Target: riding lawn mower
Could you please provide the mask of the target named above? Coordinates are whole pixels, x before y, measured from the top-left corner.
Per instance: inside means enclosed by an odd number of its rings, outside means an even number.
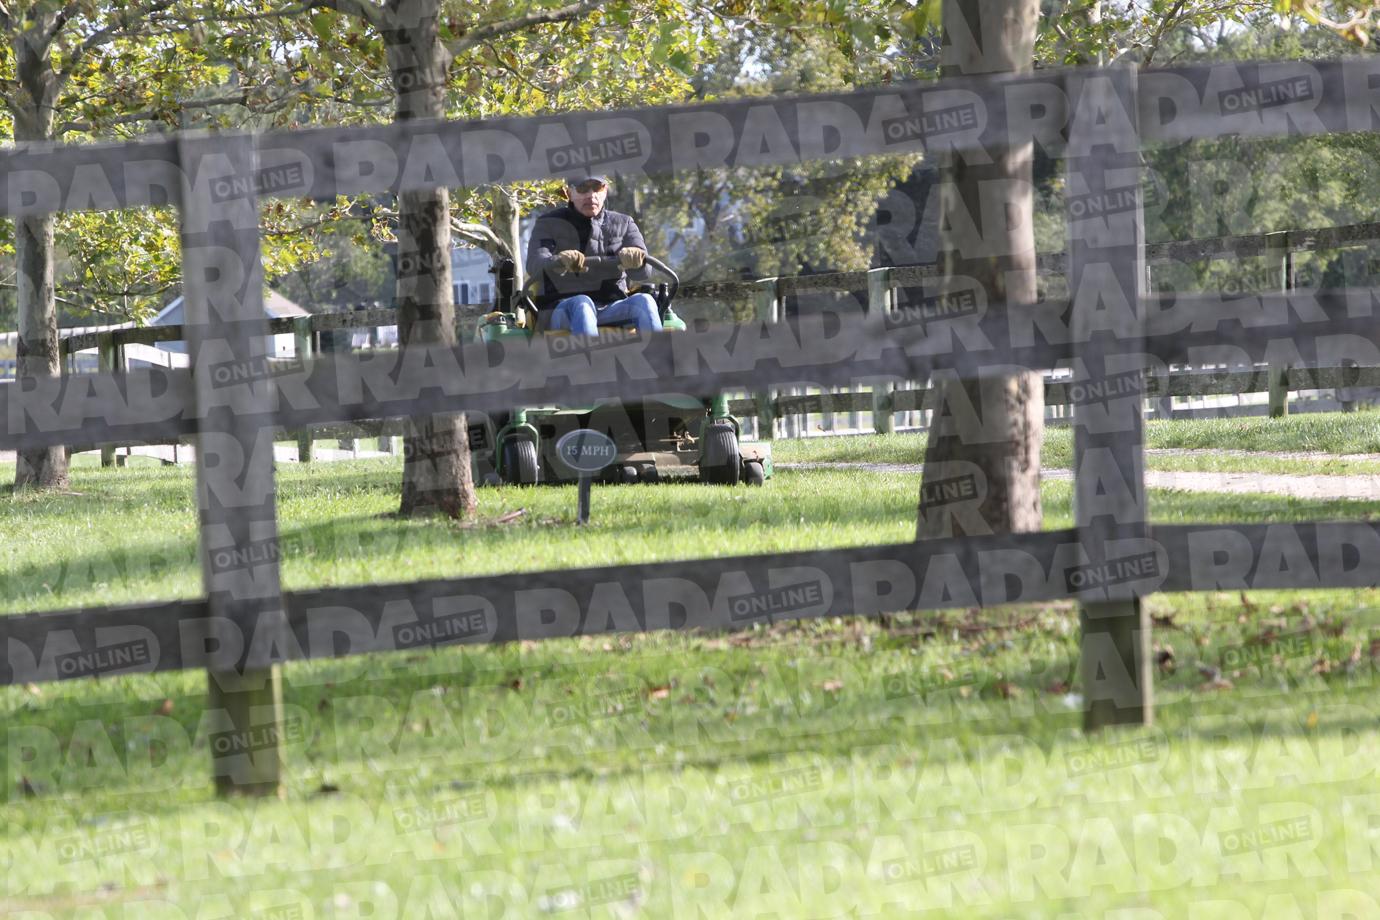
[[[723,393],[707,398],[663,395],[634,402],[601,400],[590,406],[518,407],[507,413],[469,420],[469,434],[475,482],[488,485],[574,482],[579,476],[556,458],[555,444],[564,434],[577,429],[593,429],[609,436],[617,446],[617,457],[600,475],[605,483],[651,483],[688,480],[711,484],[761,485],[773,475],[770,443],[742,443],[740,423],[730,413]],[[517,290],[514,260],[506,256],[497,260],[497,309],[483,317],[476,333],[479,341],[492,342],[518,336],[566,336],[573,351],[637,336],[636,329],[601,326],[599,342],[572,337],[567,332],[538,328],[544,318],[534,305],[531,289]],[[628,276],[638,290],[645,282],[656,301],[664,331],[684,331],[687,325],[671,308],[680,284],[676,273],[661,260],[647,255],[644,268]],[[587,258],[591,268],[614,259]],[[651,284],[652,271],[662,280]]]

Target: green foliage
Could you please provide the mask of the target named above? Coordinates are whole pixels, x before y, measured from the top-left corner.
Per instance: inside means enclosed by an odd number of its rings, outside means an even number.
[[[202,18],[198,3],[117,4],[86,2],[67,4],[67,18],[48,46],[45,67],[60,88],[50,138],[76,142],[132,138],[149,131],[170,130],[186,125],[205,128],[240,128],[253,107],[259,125],[272,123],[270,99],[292,90],[270,89],[271,79],[254,84],[250,71],[235,64],[267,58],[263,44],[223,38],[211,41],[197,19]],[[174,209],[147,210],[98,213],[64,212],[57,217],[57,301],[65,322],[90,322],[93,314],[111,320],[145,320],[171,297],[180,279],[180,240]],[[312,223],[296,203],[274,203],[265,215],[264,262],[270,276],[315,258]],[[16,80],[15,42],[31,41],[21,34],[27,16],[43,14],[52,4],[10,4],[15,20],[9,32],[0,31],[0,138],[14,138],[14,113],[31,104]],[[13,262],[10,222],[5,221],[0,242],[0,284],[12,284]],[[0,288],[0,315],[7,329],[15,322],[4,309],[10,289]],[[303,229],[292,235],[272,232],[290,224]],[[109,34],[106,41],[92,43],[93,36]]]
[[[1144,65],[1162,63],[1168,45],[1188,34],[1199,39],[1220,28],[1239,28],[1238,24],[1261,20],[1271,15],[1271,3],[1267,0],[1136,0],[1125,4],[1100,3],[1094,0],[1052,0],[1045,4],[1045,14],[1037,37],[1036,59],[1048,66],[1076,66],[1101,62],[1136,61]]]
[[[280,266],[274,271],[275,287],[285,296],[312,312],[332,312],[350,308],[364,302],[390,304],[393,297],[393,275],[391,261],[374,234],[371,221],[366,217],[356,219],[342,218],[323,225],[317,240],[317,259],[301,260],[293,267]]]
[[[1337,226],[1380,220],[1373,190],[1380,185],[1380,136],[1339,134],[1319,137],[1250,139],[1236,137],[1165,147],[1148,152],[1147,236],[1150,240],[1198,238]],[[1185,36],[1178,39],[1184,54],[1207,60],[1334,58],[1356,50],[1327,30],[1260,22],[1251,29],[1221,36],[1208,46],[1189,47]],[[1279,265],[1259,257],[1153,268],[1156,286],[1178,290],[1231,288],[1244,291],[1274,290],[1280,285]],[[1303,254],[1294,261],[1299,286],[1368,286],[1377,282],[1376,247]]]
[[[871,265],[873,248],[867,232],[881,198],[899,181],[909,175],[921,158],[910,155],[847,161],[819,161],[789,167],[724,169],[650,178],[636,185],[642,227],[654,249],[677,256],[683,280],[707,280],[794,275],[808,272],[858,270]],[[747,32],[721,35],[715,58],[703,65],[696,98],[713,99],[838,90],[877,81],[890,65],[881,53],[858,54],[858,46],[841,47],[833,35],[816,29],[789,29],[775,34]]]
[[[1324,27],[1356,46],[1368,47],[1380,23],[1380,5],[1373,0],[1275,0],[1274,6],[1279,12],[1298,16],[1308,23]]]

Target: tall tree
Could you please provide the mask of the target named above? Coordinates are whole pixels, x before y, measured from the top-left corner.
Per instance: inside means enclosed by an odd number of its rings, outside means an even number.
[[[401,347],[455,346],[455,312],[451,280],[451,241],[449,189],[402,192],[398,207],[398,266],[395,297]],[[319,5],[362,18],[383,36],[395,99],[395,122],[444,118],[446,88],[453,55],[441,39],[440,0],[391,0],[383,8],[352,0],[329,0]],[[436,510],[456,519],[472,515],[476,503],[463,415],[444,415],[409,420],[400,510],[404,515]]]
[[[1039,371],[1013,370],[960,380],[948,375],[934,380],[939,396],[926,448],[917,529],[918,538],[1039,530],[1042,525],[1039,466],[1043,429],[1043,387]],[[989,151],[984,158],[949,153],[941,165],[941,219],[943,274],[940,297],[972,287],[991,304],[1033,304],[1036,299],[1036,264],[1032,218],[1031,169],[1033,144],[1029,142]],[[942,73],[948,76],[1018,72],[1030,69],[1039,13],[1039,0],[943,0]],[[927,485],[957,478],[970,483],[977,500],[954,503],[947,498],[955,492]],[[989,200],[1001,202],[1002,207],[983,206]]]
[[[49,142],[60,138],[67,128],[57,121],[63,97],[75,77],[90,70],[94,59],[168,9],[175,0],[145,0],[118,8],[88,0],[33,0],[29,2],[0,3],[0,36],[3,40],[5,78],[0,81],[0,91],[17,142]],[[17,378],[55,377],[60,371],[57,329],[55,274],[55,216],[49,213],[17,217],[14,230],[18,319]],[[65,487],[69,475],[65,447],[49,447],[18,452],[15,489]]]

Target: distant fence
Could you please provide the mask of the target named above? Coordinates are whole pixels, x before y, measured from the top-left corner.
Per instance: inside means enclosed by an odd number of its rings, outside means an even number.
[[[1148,722],[1152,710],[1151,622],[1140,598],[1154,592],[1374,586],[1380,523],[1148,525],[1143,470],[1144,367],[1339,367],[1380,365],[1380,292],[1369,289],[1148,295],[1139,179],[1141,147],[1224,135],[1273,136],[1380,130],[1380,58],[1340,61],[1034,73],[658,109],[221,136],[179,135],[111,145],[18,147],[0,152],[0,200],[10,214],[177,203],[181,215],[192,370],[167,368],[43,379],[0,386],[4,449],[198,436],[198,526],[206,595],[202,599],[0,616],[0,684],[203,667],[212,671],[213,771],[222,792],[277,792],[284,734],[277,666],[285,661],[395,650],[663,629],[730,629],[776,620],[1077,598],[1083,608],[1080,662],[1086,726]],[[1075,404],[1074,528],[1034,533],[965,536],[885,545],[282,592],[275,504],[271,443],[274,429],[539,404],[794,385],[847,386],[859,380],[971,376],[992,368],[1050,369],[1069,365],[1082,392]],[[874,314],[780,316],[782,283],[762,284],[763,322],[701,327],[578,350],[547,340],[330,355],[271,369],[254,343],[272,328],[262,315],[257,194],[315,198],[559,175],[549,145],[585,145],[638,132],[637,161],[605,164],[614,171],[681,172],[730,156],[746,132],[756,139],[742,154],[754,166],[941,148],[987,151],[1034,140],[1064,156],[1068,195],[1067,298],[967,310],[958,290],[891,279],[920,313],[894,323]],[[984,483],[972,479],[944,512],[971,534]],[[761,122],[794,126],[792,144],[762,144]],[[931,119],[959,105],[972,117]]]

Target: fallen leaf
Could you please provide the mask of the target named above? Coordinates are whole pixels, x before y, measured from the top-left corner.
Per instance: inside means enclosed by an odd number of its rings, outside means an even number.
[[[1018,686],[1007,681],[998,681],[995,686],[1000,696],[1005,699],[1009,699],[1018,698],[1023,695],[1023,690]]]
[[[1318,725],[1319,719],[1318,715],[1316,711],[1311,711],[1306,718],[1306,723],[1307,728],[1312,729]]]
[[[650,688],[649,693],[649,698],[655,700],[660,700],[665,699],[669,696],[671,689],[669,684]]]
[[[1045,692],[1056,695],[1063,695],[1068,693],[1071,688],[1067,682],[1062,680],[1057,680],[1051,684],[1046,688]]]
[[[169,716],[172,712],[174,708],[174,701],[170,698],[166,698],[156,710],[157,714],[164,716]]]
[[[821,685],[821,689],[829,693],[836,693],[842,690],[844,686],[842,680],[833,679],[824,681]]]
[[[42,696],[42,688],[38,685],[34,683],[26,683],[24,687],[25,691],[34,696]]]
[[[495,523],[502,524],[510,523],[519,519],[526,514],[526,508],[521,508],[504,514],[497,519]]]

